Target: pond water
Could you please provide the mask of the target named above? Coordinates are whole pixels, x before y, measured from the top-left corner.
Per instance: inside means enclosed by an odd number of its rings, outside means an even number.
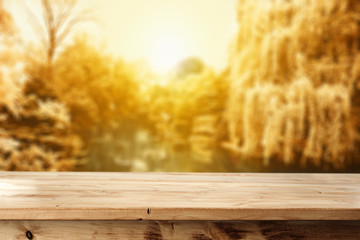
[[[126,128],[122,128],[121,133],[107,133],[103,136],[94,139],[91,145],[87,163],[78,170],[83,171],[120,171],[143,172],[149,171],[158,172],[185,172],[200,171],[213,172],[218,171],[223,172],[234,171],[234,164],[232,164],[229,157],[224,151],[217,147],[212,148],[209,153],[211,156],[211,162],[205,162],[201,161],[201,156],[191,150],[190,144],[175,145],[171,141],[166,141],[157,136],[149,129],[133,126]]]
[[[180,144],[174,144],[175,141],[165,140],[160,137],[151,130],[132,123],[121,128],[121,131],[109,131],[92,141],[86,164],[77,169],[77,171],[125,172],[295,172],[325,172],[360,173],[360,163],[354,163],[348,166],[344,169],[334,169],[330,167],[308,165],[303,167],[296,163],[288,165],[284,164],[283,161],[275,160],[265,167],[262,159],[243,159],[230,153],[219,146],[215,145],[210,148],[202,155],[194,151],[191,141]]]

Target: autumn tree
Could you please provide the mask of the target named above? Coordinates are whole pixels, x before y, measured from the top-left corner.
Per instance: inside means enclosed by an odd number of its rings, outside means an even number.
[[[360,11],[360,2],[351,0],[339,1],[334,0],[326,1],[309,0],[305,1],[285,0],[264,2],[260,0],[238,0],[238,34],[234,42],[230,62],[231,82],[226,116],[229,128],[229,143],[224,145],[231,151],[247,159],[263,160],[264,166],[281,162],[287,165],[310,166],[325,169],[341,169],[359,160],[359,156],[356,152],[359,131],[355,127],[359,124],[354,109],[358,108],[354,100],[359,98],[359,44],[360,30],[357,18]]]
[[[135,73],[130,65],[121,60],[116,60],[90,44],[86,37],[80,37],[75,40],[74,43],[65,48],[55,63],[54,80],[52,87],[57,96],[70,107],[75,128],[80,128],[89,134],[89,129],[96,131],[96,127],[107,126],[119,121],[119,119],[132,118],[135,113],[136,115],[138,84],[135,78]]]
[[[4,9],[3,4],[3,0],[1,0],[0,3],[0,31],[2,34],[2,35],[7,33],[12,30],[12,19],[9,13]]]
[[[87,36],[74,38],[70,41],[65,41],[75,32],[78,25],[89,20],[90,16],[89,12],[81,11],[78,7],[78,2],[74,0],[53,1],[49,0],[40,0],[44,18],[38,20],[31,8],[24,3],[24,6],[34,31],[38,35],[40,45],[46,54],[39,59],[28,59],[27,66],[27,72],[30,78],[26,83],[25,91],[28,96],[35,95],[44,101],[53,100],[64,103],[69,110],[71,125],[71,129],[80,136],[89,150],[88,155],[89,157],[102,146],[105,140],[113,137],[120,132],[119,128],[127,129],[124,125],[126,120],[136,117],[137,97],[138,84],[134,80],[135,72],[132,66],[120,60],[115,59],[89,43]],[[100,155],[96,161],[100,158],[106,162],[107,157],[105,151],[99,150]]]
[[[165,85],[155,85],[149,89],[147,93],[150,97],[148,101],[149,117],[153,122],[153,126],[156,126],[157,132],[163,140],[171,146],[171,151],[184,153],[189,152],[189,156],[183,156],[183,159],[178,159],[180,165],[182,170],[192,171],[211,170],[214,163],[215,152],[217,148],[218,137],[222,129],[220,125],[225,103],[225,93],[227,90],[227,81],[224,75],[215,73],[213,69],[205,65],[202,60],[196,57],[192,57],[181,61],[169,78],[169,82]]]
[[[107,156],[111,151],[99,150],[99,148],[107,148],[119,142],[122,137],[134,127],[133,125],[141,121],[139,116],[141,107],[139,94],[140,88],[137,76],[136,68],[131,64],[127,63],[120,59],[116,59],[105,53],[104,50],[94,47],[85,36],[76,38],[73,43],[65,48],[54,63],[55,66],[52,89],[56,96],[69,107],[73,129],[83,138],[89,150],[89,159],[96,151],[96,162],[99,158],[103,159],[103,163],[111,161],[114,156]],[[128,136],[130,142],[131,136]],[[119,153],[120,146],[117,153]]]
[[[32,50],[38,53],[37,54],[27,55],[27,72],[32,78],[30,82],[29,80],[26,87],[28,93],[35,92],[36,94],[45,97],[54,97],[54,93],[49,90],[48,83],[52,81],[54,68],[54,62],[61,49],[63,48],[64,44],[74,33],[79,24],[87,22],[91,17],[90,11],[79,10],[77,0],[61,0],[57,1],[51,0],[39,0],[43,14],[41,19],[38,18],[32,7],[30,7],[26,1],[23,1],[22,5],[29,20],[30,26],[37,37],[40,49],[36,48]]]
[[[3,105],[7,106],[11,111],[15,112],[17,111],[16,102],[17,97],[19,94],[19,87],[18,83],[15,79],[13,80],[9,79],[12,77],[19,77],[19,74],[17,74],[13,71],[11,69],[15,68],[17,57],[20,55],[15,51],[13,41],[16,36],[15,35],[16,30],[14,24],[12,17],[7,10],[3,7],[3,1],[0,1],[0,65],[0,81],[2,86],[1,91],[0,98]]]
[[[9,40],[0,43],[0,49],[6,49],[6,61],[1,61],[0,70],[0,90],[1,94],[0,101],[1,128],[0,135],[0,170],[21,170],[42,171],[71,170],[77,165],[79,165],[83,156],[82,142],[72,131],[69,127],[69,115],[66,107],[57,101],[51,100],[44,101],[36,97],[36,95],[28,96],[24,93],[23,85],[20,83],[25,80],[20,78],[25,75],[22,66],[22,59]],[[0,7],[1,22],[1,37],[11,37],[15,30],[11,16],[4,9]],[[6,16],[7,25],[4,25],[3,16]]]
[[[51,67],[56,55],[66,39],[72,34],[79,23],[82,23],[88,20],[90,16],[88,12],[84,11],[79,11],[77,8],[78,0],[41,0],[41,5],[43,13],[43,17],[40,21],[36,16],[36,15],[27,4],[25,1],[23,4],[24,6],[33,30],[38,37],[41,44],[46,53],[46,64]]]

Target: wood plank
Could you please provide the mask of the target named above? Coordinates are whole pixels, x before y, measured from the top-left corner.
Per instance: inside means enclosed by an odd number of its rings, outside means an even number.
[[[206,173],[202,174],[162,173],[68,173],[0,172],[0,220],[135,220],[139,219],[148,220],[360,220],[360,174],[262,174],[238,173],[216,174]]]
[[[184,240],[188,239],[193,240],[234,240],[238,239],[247,240],[316,240],[356,240],[360,239],[360,221],[234,221],[230,222],[192,221],[79,221],[75,222],[71,221],[0,221],[0,240],[13,240],[34,239],[38,240],[59,239],[71,239],[75,240],[88,239],[155,240]]]

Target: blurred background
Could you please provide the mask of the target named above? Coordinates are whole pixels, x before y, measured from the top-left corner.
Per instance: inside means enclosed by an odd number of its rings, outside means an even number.
[[[268,0],[195,0],[191,1],[173,0],[0,0],[0,171],[95,171],[256,172],[360,172],[360,2],[356,0]]]

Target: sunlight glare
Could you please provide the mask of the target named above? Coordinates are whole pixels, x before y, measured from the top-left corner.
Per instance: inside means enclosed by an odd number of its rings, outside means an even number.
[[[166,34],[158,36],[151,45],[151,54],[149,59],[152,69],[158,73],[162,74],[167,72],[176,66],[185,56],[185,50],[182,42],[180,38],[175,35],[171,34]]]

